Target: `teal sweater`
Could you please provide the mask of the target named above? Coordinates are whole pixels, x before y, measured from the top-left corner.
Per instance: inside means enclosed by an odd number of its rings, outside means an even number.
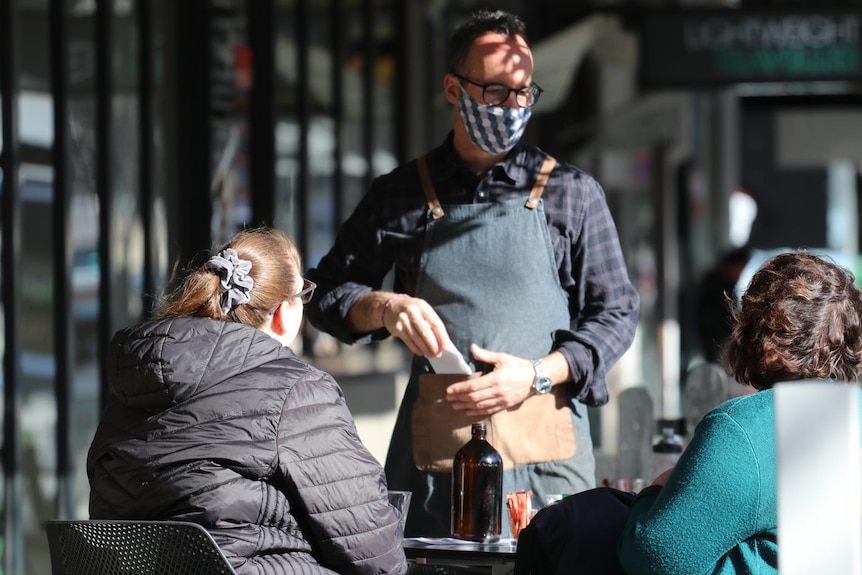
[[[698,425],[689,444],[663,489],[647,488],[635,500],[619,544],[619,557],[628,575],[673,575],[740,574],[769,575],[778,573],[776,466],[776,446],[772,389],[728,401],[707,414]]]

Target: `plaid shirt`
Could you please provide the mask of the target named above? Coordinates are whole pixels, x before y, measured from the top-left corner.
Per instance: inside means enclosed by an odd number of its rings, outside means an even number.
[[[590,176],[570,165],[557,163],[542,197],[561,285],[567,294],[574,330],[560,330],[554,334],[554,349],[566,356],[574,381],[573,396],[589,405],[602,405],[608,401],[605,374],[632,342],[638,318],[639,297],[628,276],[615,226],[600,185]],[[331,250],[307,276],[319,285],[306,311],[311,324],[347,343],[366,342],[389,336],[383,329],[370,334],[355,334],[348,331],[346,317],[351,306],[364,292],[378,290],[394,265],[394,291],[412,294],[416,286],[428,210],[414,160],[375,180],[351,216],[345,221]],[[520,142],[503,161],[480,178],[456,158],[450,133],[444,143],[427,154],[429,169],[440,204],[498,202],[528,196],[546,154],[539,149]],[[488,246],[488,249],[505,249],[505,246]],[[525,305],[529,305],[529,295],[525,293]]]

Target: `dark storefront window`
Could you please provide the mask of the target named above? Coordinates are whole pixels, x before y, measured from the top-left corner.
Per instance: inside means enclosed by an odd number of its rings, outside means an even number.
[[[396,43],[398,6],[395,0],[271,0],[270,8],[247,0],[117,0],[13,0],[1,8],[16,14],[0,60],[0,104],[13,96],[18,129],[14,171],[5,160],[0,166],[0,181],[13,170],[18,186],[16,210],[3,210],[0,231],[16,222],[21,244],[13,259],[4,251],[4,280],[14,281],[15,290],[5,290],[0,314],[14,304],[20,333],[13,345],[0,338],[0,355],[11,349],[17,363],[4,364],[3,387],[10,390],[0,401],[14,401],[2,411],[4,448],[3,515],[0,550],[5,557],[0,575],[51,572],[44,521],[88,518],[89,492],[85,460],[106,396],[104,362],[112,333],[147,317],[169,283],[200,253],[230,237],[239,228],[269,220],[295,238],[309,267],[330,248],[341,220],[353,209],[373,177],[396,167]],[[268,124],[276,157],[268,163],[275,185],[254,186],[262,165],[252,152],[269,135],[251,131],[257,106],[273,104],[275,121]],[[369,373],[380,363],[341,361],[343,349],[308,328],[296,351],[328,358],[354,372]],[[267,43],[251,33],[265,19],[274,26],[272,98],[261,102],[258,66],[266,55]],[[374,355],[378,346],[353,346],[353,355]],[[14,61],[13,72],[4,77],[3,62]],[[0,150],[12,139],[3,131]]]
[[[14,533],[4,533],[4,552],[13,558],[5,564],[15,573],[42,573],[51,571],[43,522],[60,516],[87,517],[89,488],[86,475],[86,452],[98,419],[100,399],[100,284],[104,270],[99,246],[101,236],[98,173],[108,163],[112,232],[107,244],[111,253],[112,330],[138,320],[141,314],[142,236],[138,213],[138,69],[137,4],[128,0],[106,3],[109,16],[104,43],[111,48],[108,110],[109,156],[99,158],[97,56],[99,47],[95,4],[67,1],[62,6],[34,1],[20,3],[17,17],[20,24],[16,48],[20,90],[19,104],[21,244],[19,286],[21,297],[21,378],[15,420],[19,422],[21,481],[15,483],[19,508],[7,511],[16,515]],[[57,53],[62,53],[64,61],[53,60]]]
[[[302,233],[301,219],[307,216],[306,264],[311,267],[330,247],[340,221],[353,209],[373,176],[388,172],[396,166],[394,127],[395,95],[395,5],[390,1],[329,0],[306,3],[282,0],[277,3],[278,21],[276,32],[276,102],[278,123],[276,129],[277,225],[296,238]],[[307,168],[308,194],[307,214],[296,198],[303,170]],[[302,31],[296,28],[300,9],[307,16]]]
[[[393,1],[335,0],[308,2],[277,1],[278,16],[275,42],[276,76],[276,224],[297,241],[307,267],[313,267],[332,245],[340,223],[349,215],[375,176],[388,172],[397,165],[395,145],[395,31],[397,10]],[[305,341],[314,345],[305,352],[318,357],[338,353],[339,346],[328,336],[307,327]],[[305,22],[300,29],[295,22]]]

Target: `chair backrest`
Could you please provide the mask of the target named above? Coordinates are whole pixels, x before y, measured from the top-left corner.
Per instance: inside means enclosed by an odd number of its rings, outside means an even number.
[[[47,521],[46,528],[52,565],[52,575],[236,575],[234,571],[221,552],[211,535],[201,526],[192,522],[168,521],[101,520],[81,520],[77,521]]]
[[[655,419],[652,398],[644,386],[635,386],[626,389],[620,393],[618,398],[619,436],[617,478],[640,478],[647,479],[649,483],[653,478],[648,477],[652,470],[652,445],[655,426]]]

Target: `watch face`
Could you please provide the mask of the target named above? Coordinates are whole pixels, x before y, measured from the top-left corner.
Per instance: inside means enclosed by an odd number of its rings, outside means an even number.
[[[538,394],[545,394],[549,392],[552,386],[550,378],[546,377],[538,377],[534,383],[534,388]]]

